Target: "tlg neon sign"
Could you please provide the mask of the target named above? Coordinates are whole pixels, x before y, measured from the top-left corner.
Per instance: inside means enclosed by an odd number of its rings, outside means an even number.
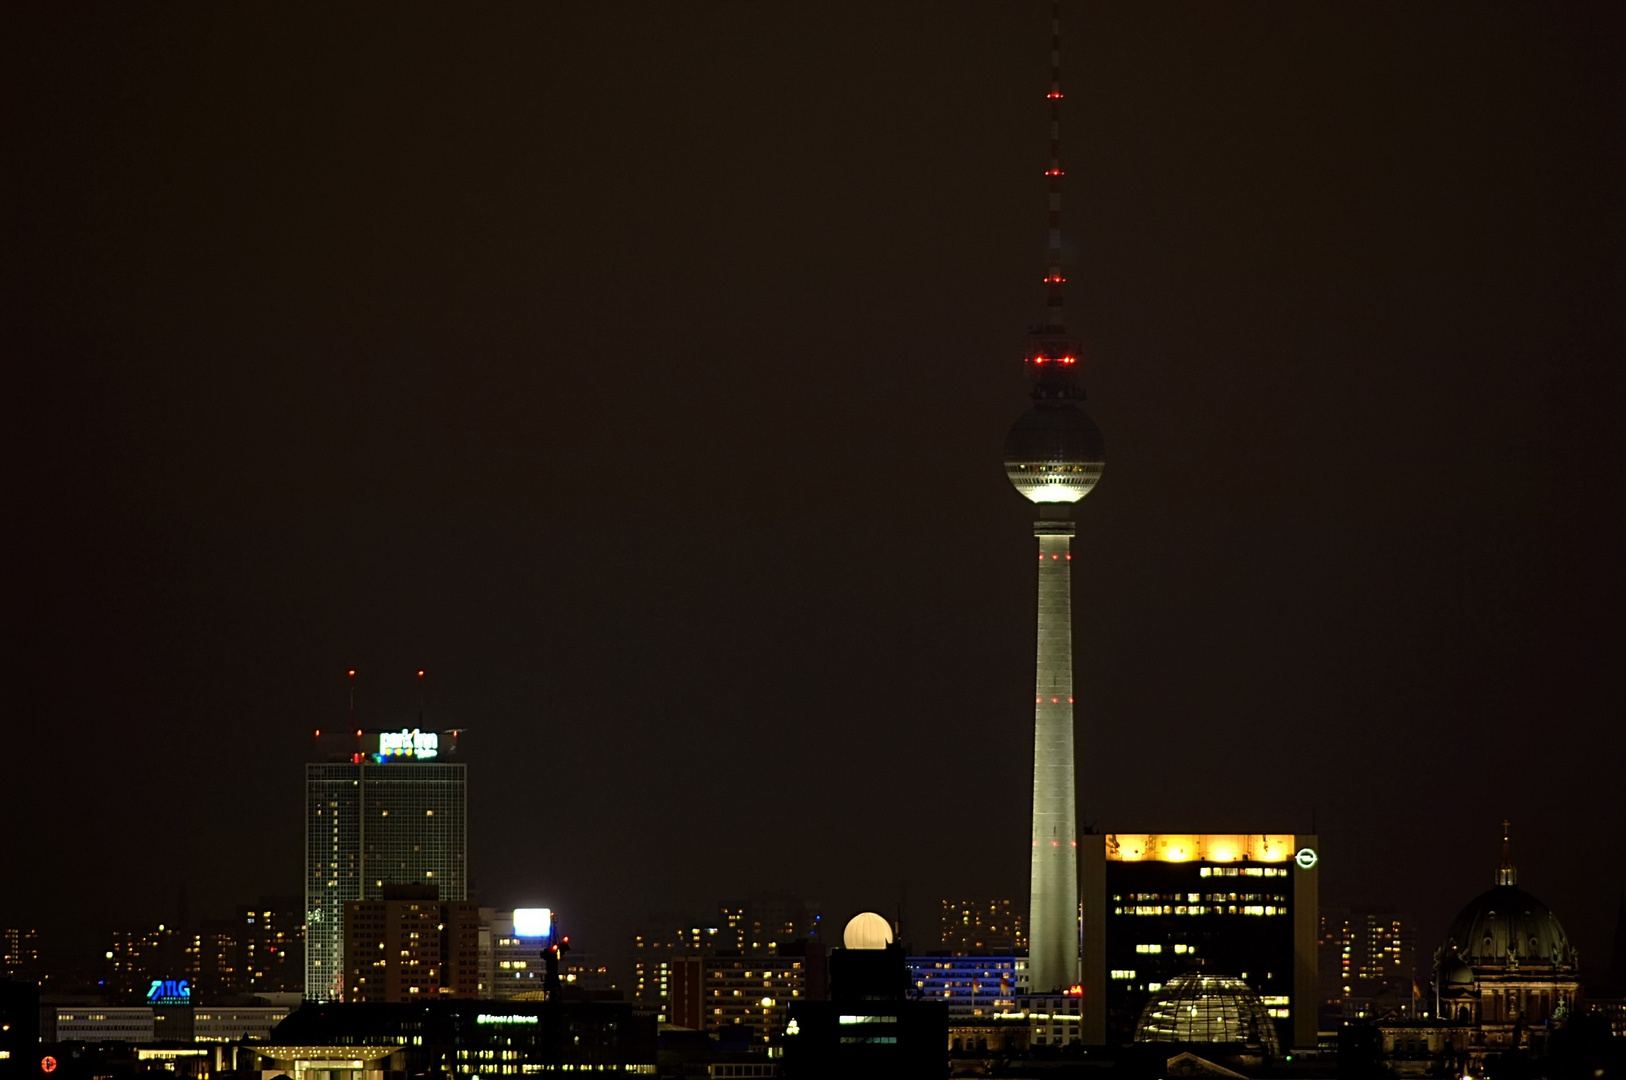
[[[438,756],[438,734],[434,732],[425,732],[413,729],[396,732],[384,732],[379,734],[379,758],[403,758],[430,759]]]
[[[154,1005],[191,1004],[191,988],[188,980],[153,979],[146,996],[147,1003]]]

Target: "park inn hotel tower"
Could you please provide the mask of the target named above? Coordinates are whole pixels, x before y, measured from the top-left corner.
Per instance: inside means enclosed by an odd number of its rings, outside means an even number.
[[[383,901],[387,886],[431,887],[440,902],[467,900],[466,766],[455,761],[457,731],[364,731],[353,729],[316,738],[329,760],[305,765],[306,870],[305,875],[306,959],[305,997],[314,1002],[345,1000],[345,905],[359,901]]]
[[[1061,258],[1061,199],[1060,110],[1061,106],[1059,4],[1052,13],[1052,72],[1047,97],[1050,113],[1048,268],[1044,280],[1047,292],[1044,320],[1034,331],[1024,360],[1030,372],[1032,405],[1012,426],[1005,442],[1005,468],[1012,485],[1037,506],[1038,596],[1029,922],[1029,987],[1037,994],[1066,991],[1078,984],[1080,976],[1078,865],[1074,754],[1074,700],[1071,619],[1072,506],[1092,490],[1105,467],[1101,430],[1078,407],[1085,397],[1076,375],[1079,349],[1065,328]]]

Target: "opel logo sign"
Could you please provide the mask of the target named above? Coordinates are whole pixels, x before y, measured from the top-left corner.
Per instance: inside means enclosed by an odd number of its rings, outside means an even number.
[[[1318,861],[1318,855],[1316,851],[1309,847],[1303,847],[1295,854],[1295,861],[1300,868],[1307,870],[1315,866]]]

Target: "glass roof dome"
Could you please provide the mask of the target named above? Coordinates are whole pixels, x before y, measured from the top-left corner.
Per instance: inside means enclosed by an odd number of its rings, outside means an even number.
[[[1279,1041],[1275,1025],[1258,995],[1241,979],[1225,976],[1189,972],[1175,976],[1148,1002],[1137,1024],[1134,1038],[1136,1042],[1195,1044],[1237,1044],[1257,1046],[1271,1056],[1279,1054]]]

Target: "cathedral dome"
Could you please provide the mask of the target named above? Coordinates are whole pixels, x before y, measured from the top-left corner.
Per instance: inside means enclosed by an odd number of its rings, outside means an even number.
[[[1272,1056],[1279,1052],[1279,1041],[1275,1025],[1258,995],[1245,982],[1233,977],[1189,972],[1174,976],[1148,1002],[1137,1024],[1133,1041],[1158,1043],[1255,1045]]]
[[[1462,909],[1450,926],[1444,947],[1448,953],[1476,969],[1518,966],[1572,967],[1575,963],[1574,951],[1559,921],[1541,901],[1511,883],[1499,884],[1477,897]]]

